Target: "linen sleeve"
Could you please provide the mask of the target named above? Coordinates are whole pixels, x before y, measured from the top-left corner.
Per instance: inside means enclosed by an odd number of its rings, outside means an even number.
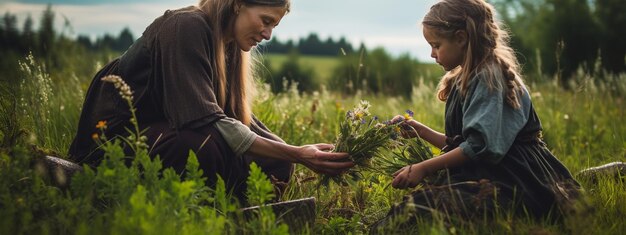
[[[222,110],[219,106],[214,92],[213,81],[215,75],[212,50],[211,30],[207,22],[202,16],[195,14],[177,14],[164,22],[155,39],[155,54],[153,64],[153,73],[161,86],[164,115],[172,127],[180,128],[189,123],[202,119],[216,120],[225,116]]]
[[[469,90],[463,106],[463,125],[462,134],[465,140],[459,146],[465,155],[474,160],[493,164],[497,164],[506,154],[515,140],[517,133],[523,128],[529,116],[523,110],[523,108],[515,109],[506,104],[504,93],[500,88],[489,89],[480,75],[474,78],[473,84]]]
[[[258,136],[285,143],[281,138],[270,132],[268,128],[259,120],[253,115],[253,120],[249,128],[237,120],[232,118],[225,118],[221,119],[214,124],[229,146],[237,156],[243,155],[250,147],[256,138]]]
[[[251,131],[247,126],[243,124],[239,121],[235,119],[227,117],[219,120],[215,123],[215,126],[231,149],[232,149],[236,156],[240,156],[247,151],[255,140],[257,136],[257,134]]]

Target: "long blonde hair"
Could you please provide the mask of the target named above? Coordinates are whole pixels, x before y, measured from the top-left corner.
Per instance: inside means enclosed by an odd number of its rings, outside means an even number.
[[[423,26],[433,30],[441,37],[452,39],[458,30],[464,30],[467,34],[467,43],[464,60],[461,66],[450,71],[440,81],[437,97],[444,102],[450,93],[452,88],[455,84],[459,86],[463,97],[465,96],[471,79],[481,70],[486,71],[487,83],[490,89],[500,89],[505,91],[506,100],[509,105],[515,108],[520,108],[520,102],[518,96],[523,91],[524,83],[521,76],[519,63],[512,48],[508,45],[510,37],[507,31],[501,29],[500,23],[494,19],[495,8],[483,0],[442,0],[431,7],[429,11],[422,21]]]
[[[213,40],[217,78],[213,79],[214,90],[218,104],[223,110],[227,116],[235,118],[239,120],[246,125],[250,125],[252,119],[251,100],[254,89],[250,59],[250,53],[242,51],[235,41],[228,42],[227,35],[231,29],[236,17],[235,8],[239,5],[284,7],[288,12],[290,7],[290,0],[200,0],[198,7],[209,16],[213,32]]]

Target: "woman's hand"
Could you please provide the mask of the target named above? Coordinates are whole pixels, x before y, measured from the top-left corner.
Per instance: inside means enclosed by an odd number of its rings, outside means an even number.
[[[307,145],[299,147],[298,163],[302,164],[315,172],[330,175],[336,175],[341,173],[355,165],[349,158],[348,153],[338,153],[326,152],[334,147],[332,144],[315,144],[313,145]]]
[[[395,188],[403,189],[408,188],[412,188],[416,186],[426,177],[427,173],[422,167],[419,163],[411,165],[402,168],[394,173],[393,176],[394,178],[391,185]]]
[[[279,159],[302,164],[315,172],[330,175],[336,175],[341,173],[355,165],[350,159],[348,153],[333,153],[328,151],[333,149],[334,146],[330,144],[318,144],[299,146],[295,146],[271,140],[258,136],[248,150],[247,154],[253,154],[258,156]]]

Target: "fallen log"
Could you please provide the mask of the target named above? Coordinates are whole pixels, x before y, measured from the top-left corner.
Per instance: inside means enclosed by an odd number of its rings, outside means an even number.
[[[612,178],[618,180],[624,180],[626,176],[626,163],[622,162],[612,162],[603,165],[589,168],[582,170],[575,175],[579,179],[588,180],[591,182],[597,182],[601,178]]]
[[[83,167],[77,164],[67,160],[57,157],[47,155],[35,161],[36,169],[46,172],[44,174],[48,176],[56,186],[62,188],[66,188],[69,186],[70,180],[74,174],[83,170]]]

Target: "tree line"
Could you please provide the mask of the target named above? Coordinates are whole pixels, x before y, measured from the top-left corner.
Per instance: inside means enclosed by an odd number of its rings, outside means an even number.
[[[580,69],[587,72],[600,69],[613,74],[626,72],[626,44],[624,40],[626,36],[626,5],[624,0],[494,0],[496,7],[512,34],[512,43],[514,47],[523,57],[522,63],[526,64],[527,71],[537,71],[544,74],[558,75],[565,86],[572,75]]]
[[[39,29],[34,29],[33,26],[34,21],[31,15],[26,18],[20,30],[16,15],[9,12],[5,13],[0,24],[0,51],[14,51],[24,54],[30,52],[37,55],[49,55],[51,51],[54,47],[55,43],[65,39],[70,40],[63,32],[59,32],[54,28],[55,14],[52,10],[49,4],[41,16]],[[106,34],[92,41],[90,37],[85,35],[78,35],[74,41],[90,50],[103,50],[107,49],[115,51],[124,51],[132,44],[135,39],[129,28],[125,28],[116,36]],[[66,21],[65,25],[68,27],[70,23]]]
[[[293,39],[289,39],[284,42],[278,39],[278,37],[274,37],[268,42],[261,45],[261,50],[269,53],[286,54],[293,52],[296,52],[303,55],[333,56],[335,56],[341,53],[350,53],[354,52],[352,44],[346,40],[343,36],[336,40],[331,37],[323,40],[315,33],[311,33],[307,36],[299,39],[297,43]]]
[[[71,27],[70,22],[66,21],[62,30],[55,29],[55,13],[49,4],[39,18],[39,27],[35,30],[33,17],[29,15],[20,26],[15,14],[7,12],[0,18],[0,51],[3,55],[0,59],[0,81],[15,81],[19,76],[19,61],[23,61],[27,55],[31,54],[43,62],[47,71],[51,73],[63,71],[67,73],[67,68],[74,68],[74,74],[63,74],[69,76],[79,74],[91,74],[93,65],[89,66],[90,60],[82,60],[76,58],[87,56],[98,56],[103,57],[103,51],[120,52],[125,50],[134,42],[134,37],[128,28],[122,30],[118,37],[106,34],[93,41],[87,36],[81,34],[75,39],[66,34],[66,29]]]

